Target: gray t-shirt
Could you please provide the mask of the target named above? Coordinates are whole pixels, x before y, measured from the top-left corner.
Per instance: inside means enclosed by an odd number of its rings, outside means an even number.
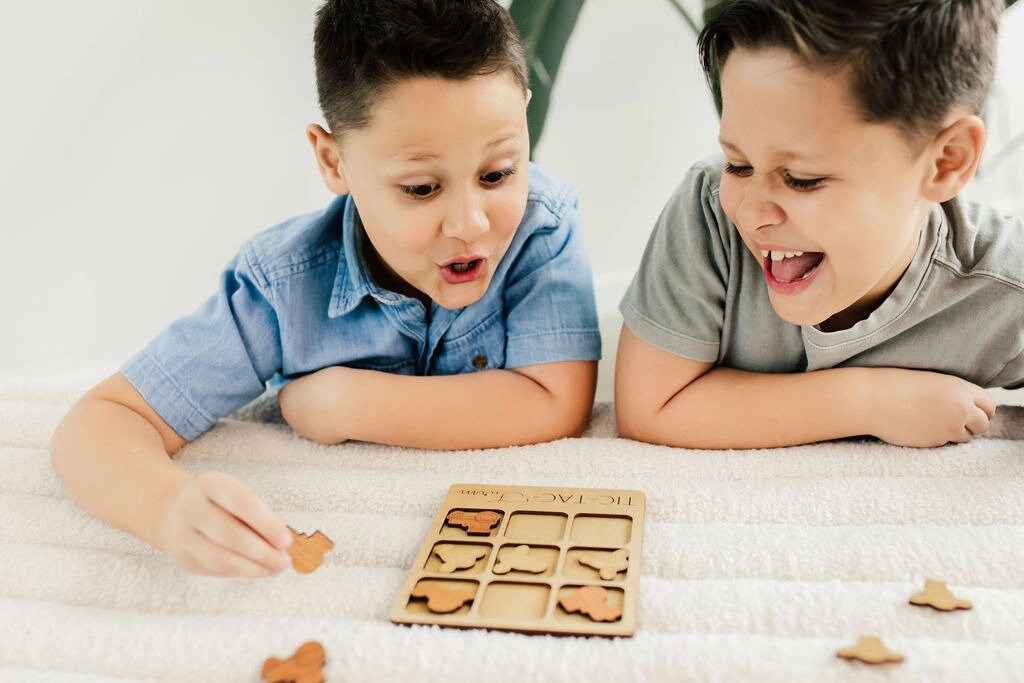
[[[885,367],[930,370],[957,376],[983,386],[1024,387],[1024,220],[1002,216],[989,207],[956,199],[934,206],[926,222],[914,259],[890,295],[869,317],[842,331],[826,332],[815,326],[798,326],[778,318],[770,303],[761,264],[748,250],[722,208],[718,196],[723,162],[718,156],[693,165],[659,217],[637,272],[619,307],[631,332],[658,348],[690,359],[754,372],[773,373],[808,371],[844,366]]]

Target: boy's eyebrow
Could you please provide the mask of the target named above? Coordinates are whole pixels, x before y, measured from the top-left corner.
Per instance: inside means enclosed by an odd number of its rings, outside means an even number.
[[[438,158],[438,155],[430,152],[411,152],[407,153],[400,152],[391,158],[399,161],[413,162],[430,161]],[[517,137],[517,133],[511,133],[497,138],[486,144],[487,149],[499,146]]]
[[[819,160],[819,158],[812,154],[802,154],[792,151],[780,152],[779,156],[783,161],[787,161],[795,159],[806,162]],[[742,156],[742,153],[738,146],[720,137],[718,142],[722,148],[734,153]]]

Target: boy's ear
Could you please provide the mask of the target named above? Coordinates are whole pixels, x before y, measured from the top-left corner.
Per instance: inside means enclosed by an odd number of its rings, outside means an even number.
[[[981,118],[975,115],[962,115],[937,133],[928,149],[932,159],[932,164],[924,185],[923,194],[930,201],[937,203],[944,202],[956,196],[971,179],[976,172],[980,162],[986,139],[986,127]]]
[[[306,130],[307,137],[312,147],[319,171],[328,189],[332,192],[339,195],[347,194],[349,190],[345,176],[343,164],[337,142],[331,134],[318,124],[310,124]]]

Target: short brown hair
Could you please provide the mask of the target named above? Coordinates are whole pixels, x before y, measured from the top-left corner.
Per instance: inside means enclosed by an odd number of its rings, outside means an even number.
[[[314,55],[319,102],[325,119],[335,136],[368,123],[372,106],[389,88],[406,77],[437,77],[460,80],[475,76],[508,71],[525,93],[529,85],[523,49],[518,31],[508,12],[494,0],[328,0],[318,9],[314,38]]]
[[[980,113],[994,74],[998,41],[998,27],[1004,0],[737,0],[704,27],[697,41],[702,68],[718,99],[721,68],[735,46],[749,48],[781,47],[791,51],[810,68],[846,68],[850,72],[852,93],[864,121],[896,123],[910,140],[922,135],[931,136],[954,106],[964,106],[974,113]]]

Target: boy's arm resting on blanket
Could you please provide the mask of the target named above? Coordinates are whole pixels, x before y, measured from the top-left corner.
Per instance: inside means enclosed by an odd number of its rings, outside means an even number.
[[[55,431],[50,446],[53,467],[71,495],[87,512],[132,534],[160,550],[179,566],[198,573],[243,576],[262,576],[277,572],[289,563],[284,549],[292,540],[284,522],[240,482],[220,472],[208,472],[192,477],[169,457],[186,443],[153,409],[125,377],[118,372],[91,389],[69,411]]]
[[[278,395],[283,417],[298,434],[321,443],[336,443],[349,439],[429,449],[468,449],[521,445],[581,434],[592,411],[596,377],[596,361],[560,361],[512,369],[495,369],[466,374],[442,376],[410,376],[336,366],[326,368],[288,383]]]
[[[965,441],[987,429],[996,405],[984,389],[957,377],[934,372],[893,368],[839,368],[791,374],[771,374],[742,371],[680,357],[650,345],[623,326],[616,359],[615,398],[617,421],[623,437],[673,446],[713,449],[781,447],[859,435],[871,435],[893,444],[925,447]]]

